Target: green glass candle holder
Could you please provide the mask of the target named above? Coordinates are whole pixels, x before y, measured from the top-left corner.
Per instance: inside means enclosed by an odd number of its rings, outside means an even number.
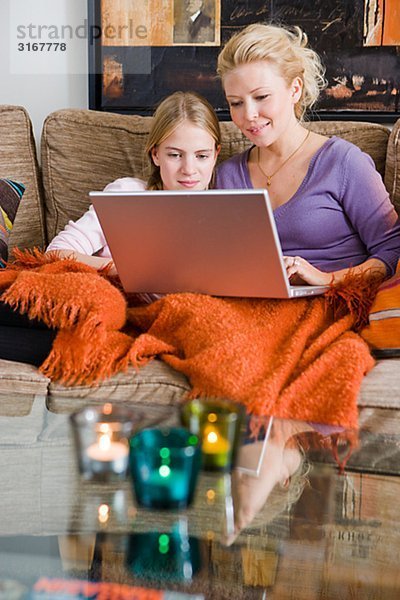
[[[198,398],[185,403],[181,408],[181,423],[201,439],[202,456],[204,469],[208,470],[227,471],[231,470],[235,462],[241,434],[241,429],[245,413],[243,407],[228,400],[209,398]]]
[[[152,508],[170,509],[187,507],[192,501],[201,464],[201,455],[198,437],[183,428],[155,428],[143,430],[130,439],[130,470],[133,480],[133,485],[137,502],[141,506]]]

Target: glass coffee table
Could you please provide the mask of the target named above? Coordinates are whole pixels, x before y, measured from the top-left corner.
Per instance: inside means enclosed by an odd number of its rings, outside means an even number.
[[[188,510],[159,512],[136,507],[131,480],[108,484],[83,481],[79,475],[68,415],[48,412],[43,395],[34,397],[28,415],[19,409],[22,397],[8,397],[6,414],[0,414],[0,599],[115,598],[156,599],[285,599],[308,600],[316,598],[397,599],[400,594],[400,577],[397,560],[400,538],[398,523],[400,429],[397,411],[364,411],[361,415],[360,443],[341,474],[327,440],[336,434],[310,424],[274,419],[267,444],[258,443],[244,445],[239,469],[232,474],[202,472],[193,504]],[[246,465],[256,465],[263,447],[264,453],[258,476],[245,470]],[[344,457],[346,447],[337,446],[340,455]]]

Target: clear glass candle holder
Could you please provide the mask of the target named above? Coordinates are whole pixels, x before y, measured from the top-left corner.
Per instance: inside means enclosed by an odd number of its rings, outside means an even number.
[[[227,400],[211,398],[200,398],[189,401],[182,405],[180,413],[181,423],[194,434],[200,436],[203,464],[204,470],[229,471],[234,466],[241,434],[241,429],[245,412],[242,406]]]
[[[171,509],[176,508],[185,508],[191,503],[193,496],[201,463],[201,457],[198,437],[183,428],[155,428],[142,430],[130,439],[130,468],[136,500],[139,505],[149,508]]]
[[[117,479],[122,479],[126,477],[129,461],[129,440],[136,428],[141,418],[141,414],[124,407],[117,407],[107,403],[100,407],[89,406],[71,415],[71,422],[74,434],[80,472],[86,480],[111,481]]]

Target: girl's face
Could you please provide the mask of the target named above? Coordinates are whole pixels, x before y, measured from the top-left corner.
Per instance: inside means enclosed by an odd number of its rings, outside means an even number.
[[[160,176],[165,190],[204,190],[208,188],[219,151],[216,147],[214,138],[204,129],[185,120],[161,143],[153,148],[151,152],[153,161],[160,169]]]
[[[279,139],[281,135],[290,130],[291,125],[297,123],[295,112],[295,105],[301,97],[302,87],[301,78],[295,78],[289,87],[285,80],[279,73],[276,67],[267,61],[259,61],[239,66],[225,75],[223,81],[225,94],[228,101],[232,120],[249,140],[258,146],[267,146]]]

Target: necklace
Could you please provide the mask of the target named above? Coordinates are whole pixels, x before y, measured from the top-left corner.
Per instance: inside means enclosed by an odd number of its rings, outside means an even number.
[[[300,144],[284,161],[273,173],[269,175],[265,172],[261,166],[260,161],[260,147],[257,148],[257,165],[262,174],[266,177],[266,185],[269,187],[271,184],[272,176],[273,178],[276,174],[284,165],[288,163],[291,158],[300,150],[307,140],[312,130],[308,130],[307,134]]]

